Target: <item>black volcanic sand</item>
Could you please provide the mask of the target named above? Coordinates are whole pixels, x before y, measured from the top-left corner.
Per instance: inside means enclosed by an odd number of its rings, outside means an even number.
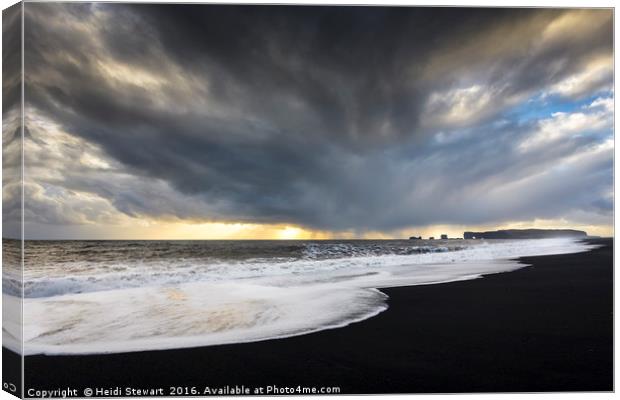
[[[508,273],[489,275],[481,279],[434,285],[386,289],[389,298],[389,309],[374,318],[342,328],[291,338],[252,343],[187,349],[90,356],[26,356],[26,388],[50,389],[69,386],[74,388],[126,386],[164,388],[166,394],[169,386],[203,386],[243,385],[250,387],[271,385],[286,386],[340,386],[342,393],[569,391],[612,391],[613,386],[613,243],[611,239],[592,240],[605,246],[587,253],[523,258],[523,262],[532,266]]]

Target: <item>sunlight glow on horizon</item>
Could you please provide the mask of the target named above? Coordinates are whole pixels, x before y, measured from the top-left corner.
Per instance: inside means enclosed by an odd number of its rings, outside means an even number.
[[[463,238],[463,231],[487,231],[503,229],[525,229],[529,228],[548,229],[573,229],[582,230],[593,236],[613,236],[613,226],[597,225],[589,225],[563,220],[514,221],[495,225],[438,225],[411,227],[390,231],[355,231],[351,230],[335,231],[314,230],[310,228],[292,224],[267,224],[228,222],[197,222],[193,223],[155,220],[140,220],[129,218],[124,224],[100,226],[94,229],[93,225],[82,225],[68,237],[61,238],[71,240],[77,239],[116,240],[290,240],[371,239],[406,239],[411,236],[434,237],[438,239],[442,233],[451,238]],[[26,239],[38,239],[27,235]]]

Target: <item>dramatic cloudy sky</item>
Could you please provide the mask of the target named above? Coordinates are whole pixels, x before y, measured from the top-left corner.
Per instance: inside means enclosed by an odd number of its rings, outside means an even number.
[[[26,237],[53,238],[203,238],[400,237],[410,234],[461,234],[464,229],[508,227],[574,227],[605,235],[612,234],[613,186],[613,59],[612,10],[403,8],[353,7],[154,5],[27,3],[25,18],[26,109],[25,178]]]

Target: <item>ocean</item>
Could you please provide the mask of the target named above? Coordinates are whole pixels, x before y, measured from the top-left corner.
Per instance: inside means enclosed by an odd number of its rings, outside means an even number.
[[[23,290],[23,349],[18,322],[4,324],[2,345],[22,354],[80,354],[111,353],[193,347],[274,339],[341,327],[372,317],[388,309],[389,299],[379,289],[387,287],[432,284],[478,278],[486,274],[508,272],[525,266],[514,259],[524,256],[573,253],[589,250],[593,246],[571,239],[541,239],[535,240],[433,240],[233,241],[26,241],[24,248],[25,260],[22,287],[20,270],[10,261],[19,257],[18,242],[4,239],[3,299],[6,308],[18,309]]]

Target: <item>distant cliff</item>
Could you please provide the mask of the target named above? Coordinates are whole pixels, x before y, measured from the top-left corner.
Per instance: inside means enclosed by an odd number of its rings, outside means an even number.
[[[538,239],[547,238],[570,237],[576,238],[581,237],[586,237],[587,233],[583,231],[568,229],[511,229],[507,230],[502,230],[483,232],[464,232],[464,239]]]

